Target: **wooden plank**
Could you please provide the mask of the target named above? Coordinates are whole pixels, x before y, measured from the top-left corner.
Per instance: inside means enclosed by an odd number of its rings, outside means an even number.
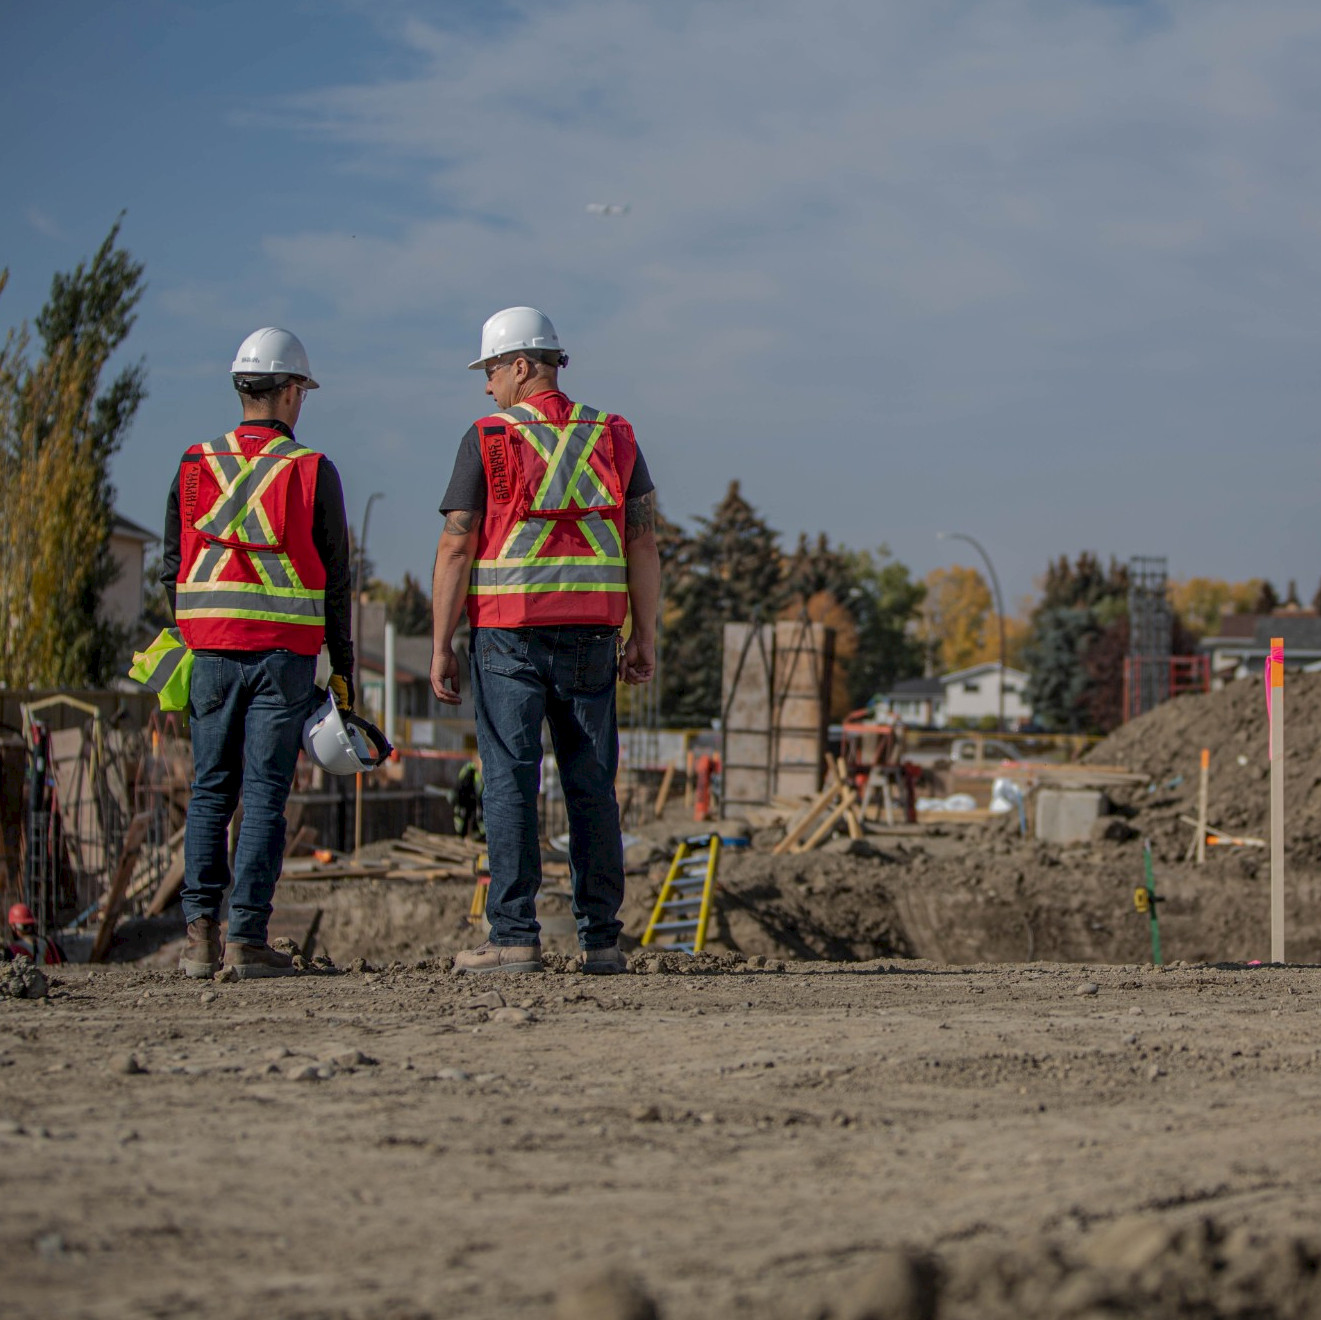
[[[409,844],[450,860],[468,860],[482,852],[484,848],[481,844],[454,836],[435,834],[410,825],[404,830],[402,843]]]
[[[183,849],[179,848],[172,858],[170,865],[145,910],[147,916],[157,916],[163,913],[181,889],[184,878],[185,867]]]
[[[845,809],[844,817],[849,835],[851,839],[856,840],[863,838],[863,832],[858,816],[851,807]],[[846,762],[842,756],[832,762],[831,767],[838,781],[842,785],[849,786]]]
[[[783,839],[772,848],[772,854],[782,854],[787,852],[807,830],[823,809],[839,794],[840,786],[836,781],[824,789],[809,803],[806,810],[790,828]]]
[[[812,850],[827,839],[856,798],[851,787],[835,785],[840,792],[840,801],[811,836],[794,850],[799,853]]]
[[[654,815],[656,819],[662,818],[668,799],[676,772],[676,762],[672,760],[667,766],[657,793],[654,809]]]
[[[123,848],[110,887],[106,903],[106,909],[93,944],[89,962],[96,963],[105,961],[123,904],[124,894],[141,848],[146,838],[150,819],[147,813],[137,813],[130,822]]]

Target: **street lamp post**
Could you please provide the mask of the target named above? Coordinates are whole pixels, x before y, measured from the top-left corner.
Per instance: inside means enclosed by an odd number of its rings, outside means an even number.
[[[999,654],[1000,670],[998,688],[998,705],[997,732],[1004,732],[1004,691],[1006,660],[1005,618],[1002,594],[996,573],[991,560],[983,546],[971,535],[955,532],[941,531],[937,533],[938,539],[961,540],[971,545],[981,557],[988,571],[994,591],[999,627]]]

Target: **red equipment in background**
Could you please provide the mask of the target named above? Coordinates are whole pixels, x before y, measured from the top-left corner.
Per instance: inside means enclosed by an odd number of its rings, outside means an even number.
[[[894,824],[894,800],[901,795],[906,823],[916,823],[917,784],[922,772],[920,767],[902,759],[906,728],[900,721],[882,722],[874,719],[870,708],[862,708],[847,715],[842,723],[841,752],[847,776],[861,798],[860,816],[864,817],[877,790],[881,795],[882,817],[887,824]]]

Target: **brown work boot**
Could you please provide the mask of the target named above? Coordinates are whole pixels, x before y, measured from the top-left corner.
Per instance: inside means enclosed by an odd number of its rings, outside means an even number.
[[[211,917],[201,917],[188,924],[184,949],[181,955],[179,966],[187,978],[204,979],[213,977],[221,968],[221,946],[219,923]]]
[[[628,968],[627,958],[616,944],[605,948],[584,950],[579,954],[580,971],[589,974],[617,974],[627,972]]]
[[[518,973],[542,971],[541,952],[539,945],[525,946],[496,946],[488,941],[474,949],[460,952],[455,957],[453,967],[455,973],[513,972]]]
[[[262,978],[295,975],[298,970],[293,964],[291,956],[274,950],[267,944],[254,945],[229,941],[226,946],[224,960],[226,967],[233,969],[239,978]]]

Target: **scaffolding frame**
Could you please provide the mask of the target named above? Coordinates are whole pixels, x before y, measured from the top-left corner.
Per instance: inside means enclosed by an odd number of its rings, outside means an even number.
[[[1129,562],[1128,604],[1130,635],[1128,662],[1125,667],[1124,720],[1130,720],[1153,709],[1172,695],[1173,615],[1168,596],[1168,562],[1166,557],[1132,556]]]

